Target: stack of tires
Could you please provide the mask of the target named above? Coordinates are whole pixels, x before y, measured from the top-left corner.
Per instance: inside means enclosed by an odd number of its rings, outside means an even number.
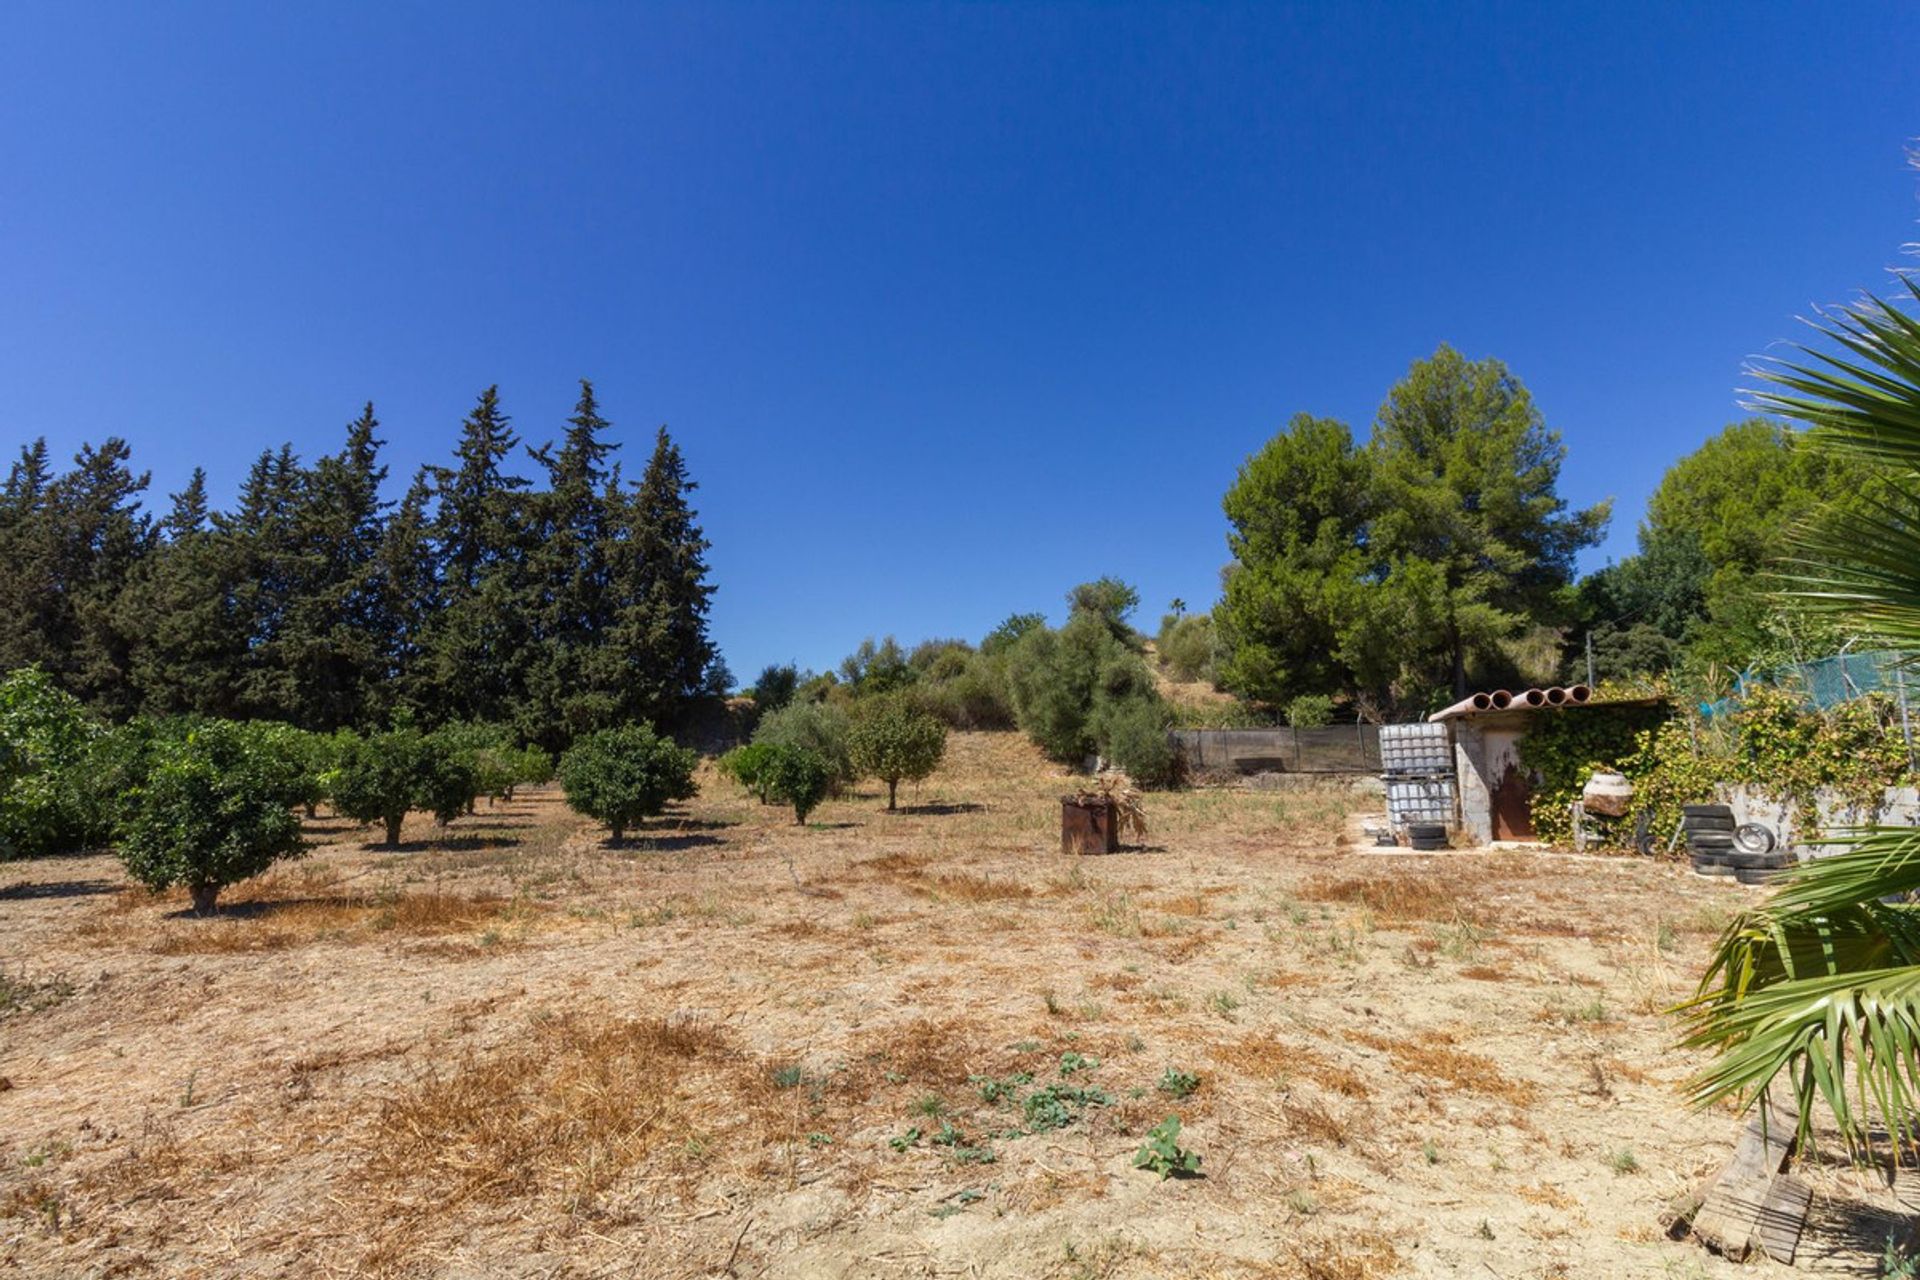
[[[1772,830],[1757,824],[1737,824],[1731,807],[1715,803],[1683,806],[1683,829],[1695,873],[1711,876],[1732,876],[1743,884],[1756,885],[1770,881],[1792,862],[1789,853],[1779,848]]]
[[[1407,825],[1408,846],[1415,851],[1438,851],[1449,848],[1447,827],[1444,823],[1432,822],[1412,822]]]

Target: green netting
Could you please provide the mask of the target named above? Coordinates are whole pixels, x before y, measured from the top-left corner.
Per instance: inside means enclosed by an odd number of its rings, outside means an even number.
[[[1888,650],[1842,654],[1809,662],[1793,664],[1762,672],[1748,671],[1738,677],[1736,694],[1701,706],[1702,715],[1710,718],[1737,710],[1745,690],[1757,684],[1774,686],[1799,692],[1812,709],[1823,709],[1879,691],[1897,699],[1903,696],[1905,684],[1914,684],[1914,693],[1920,694],[1920,671],[1901,672],[1902,662],[1911,668],[1918,655]]]

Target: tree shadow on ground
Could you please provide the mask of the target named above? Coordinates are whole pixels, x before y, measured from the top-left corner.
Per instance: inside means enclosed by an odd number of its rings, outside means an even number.
[[[970,802],[957,802],[955,803],[930,803],[899,806],[894,812],[905,815],[924,816],[941,816],[982,812],[986,812],[986,805]]]
[[[99,895],[112,893],[125,886],[120,883],[104,879],[91,878],[62,881],[31,882],[0,888],[0,901],[45,900]]]
[[[866,824],[851,821],[833,822],[814,822],[810,821],[805,824],[806,829],[813,830],[843,830],[859,828]]]
[[[516,848],[524,842],[516,837],[447,836],[426,840],[402,841],[394,845],[376,841],[363,846],[369,851],[387,853],[448,852],[467,852],[491,849]]]
[[[269,918],[278,912],[305,908],[324,907],[343,908],[366,907],[371,905],[367,899],[347,897],[316,897],[309,896],[264,900],[250,900],[235,902],[218,901],[211,915],[199,916],[190,905],[165,913],[163,918],[173,920],[213,920],[217,919],[256,920]]]
[[[609,838],[602,841],[600,847],[609,850],[640,853],[653,852],[673,852],[693,848],[722,845],[726,842],[714,836],[698,833],[680,834],[642,832],[628,835],[616,842]]]

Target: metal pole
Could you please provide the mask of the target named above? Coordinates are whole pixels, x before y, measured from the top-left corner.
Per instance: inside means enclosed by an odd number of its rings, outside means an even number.
[[[1895,671],[1902,730],[1909,760],[1909,769],[1913,770],[1915,761],[1914,746],[1909,713],[1909,707],[1904,674],[1904,664],[1896,664]]]
[[[1585,637],[1585,648],[1587,675],[1587,683],[1590,688],[1596,686],[1591,630],[1589,629]]]

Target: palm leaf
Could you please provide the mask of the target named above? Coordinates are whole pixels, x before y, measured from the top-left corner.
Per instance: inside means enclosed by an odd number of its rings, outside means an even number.
[[[1761,907],[1734,920],[1718,942],[1697,994],[1679,1009],[1687,1024],[1684,1043],[1717,1055],[1689,1086],[1693,1099],[1702,1105],[1727,1097],[1749,1102],[1784,1075],[1795,1097],[1801,1134],[1808,1134],[1816,1100],[1830,1107],[1845,1141],[1856,1150],[1868,1141],[1876,1119],[1904,1141],[1920,1121],[1920,909],[1886,901],[1920,893],[1920,830],[1870,827],[1835,834],[1836,854],[1799,865]],[[1782,567],[1795,600],[1901,649],[1920,650],[1920,323],[1897,304],[1871,297],[1816,324],[1834,349],[1799,348],[1803,361],[1772,361],[1757,370],[1768,386],[1750,397],[1755,407],[1807,422],[1810,444],[1865,463],[1888,478],[1794,531],[1795,557]],[[1903,276],[1904,304],[1920,300],[1920,284]]]
[[[1911,1135],[1920,1119],[1920,966],[1904,964],[1895,967],[1793,980],[1743,994],[1738,1000],[1701,1007],[1682,1044],[1719,1051],[1716,1060],[1690,1083],[1691,1098],[1700,1106],[1728,1096],[1750,1101],[1786,1070],[1796,1094],[1802,1137],[1809,1133],[1812,1103],[1816,1096],[1830,1107],[1844,1140],[1857,1149],[1868,1144],[1876,1117],[1896,1137]]]

